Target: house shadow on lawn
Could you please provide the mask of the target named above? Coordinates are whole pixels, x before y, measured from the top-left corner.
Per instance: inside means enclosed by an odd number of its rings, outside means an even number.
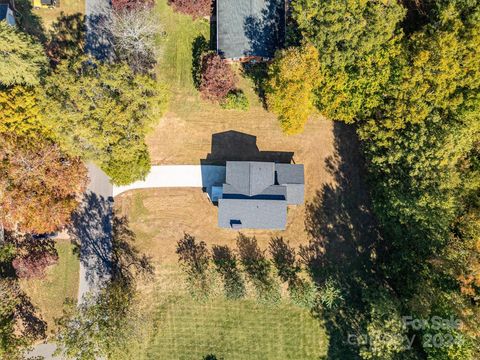
[[[335,143],[335,154],[326,159],[326,167],[336,180],[336,187],[326,183],[306,207],[306,230],[310,238],[309,244],[301,248],[300,255],[317,283],[320,287],[329,279],[334,281],[341,290],[343,299],[332,309],[321,309],[316,315],[324,321],[330,339],[328,353],[328,359],[359,359],[359,347],[349,343],[349,335],[366,334],[366,305],[362,299],[362,294],[370,288],[382,284],[375,262],[382,254],[382,240],[374,217],[371,211],[371,203],[365,177],[364,161],[359,150],[359,143],[353,127],[335,121],[334,127]]]
[[[212,135],[211,151],[206,158],[201,160],[201,165],[225,165],[227,161],[255,161],[264,162],[287,163],[294,162],[294,152],[270,151],[260,151],[257,145],[257,137],[252,135],[232,130],[223,132]]]

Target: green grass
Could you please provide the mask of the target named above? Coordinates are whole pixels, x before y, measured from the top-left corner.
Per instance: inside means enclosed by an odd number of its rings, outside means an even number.
[[[29,297],[34,305],[38,307],[39,313],[46,322],[50,330],[54,330],[54,319],[62,315],[65,298],[69,298],[76,299],[78,292],[79,268],[79,262],[77,256],[73,254],[73,246],[69,241],[63,240],[58,240],[56,246],[59,257],[58,263],[47,269],[45,278],[41,279],[37,279],[21,280],[21,286]]]
[[[309,312],[290,305],[268,306],[259,304],[252,300],[236,301],[218,300],[203,304],[197,303],[187,298],[181,298],[176,302],[161,310],[162,314],[158,331],[147,352],[147,359],[200,359],[209,354],[213,354],[219,359],[274,359],[318,359],[325,354],[327,342],[324,331],[317,320],[313,319]]]
[[[160,22],[166,35],[162,41],[163,49],[158,68],[158,72],[159,78],[169,84],[174,92],[181,92],[188,95],[196,95],[196,90],[193,82],[192,73],[192,45],[197,37],[202,36],[208,41],[210,37],[210,30],[208,21],[201,19],[193,21],[191,17],[174,12],[168,4],[166,0],[157,0],[156,10],[159,15]]]
[[[284,301],[277,305],[260,304],[249,295],[245,300],[227,300],[223,297],[221,283],[216,283],[217,290],[208,301],[203,303],[193,300],[185,288],[183,274],[177,265],[167,266],[163,265],[158,267],[156,284],[153,292],[143,291],[141,297],[144,302],[148,302],[148,308],[140,326],[146,332],[146,338],[139,341],[143,345],[135,344],[135,354],[138,359],[196,359],[200,360],[211,353],[219,359],[230,360],[261,360],[293,359],[304,360],[325,358],[328,345],[328,339],[321,321],[313,317],[308,310],[296,306]]]

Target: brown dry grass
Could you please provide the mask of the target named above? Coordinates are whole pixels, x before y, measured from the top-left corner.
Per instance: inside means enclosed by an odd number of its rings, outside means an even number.
[[[282,134],[274,117],[259,106],[254,106],[249,112],[224,111],[213,105],[205,104],[180,116],[171,110],[155,130],[148,142],[154,164],[197,164],[210,153],[212,134],[229,130],[233,130],[257,136],[257,145],[261,151],[294,151],[294,162],[305,165],[306,202],[310,201],[324,185],[333,181],[332,176],[325,167],[325,160],[334,153],[333,123],[320,118],[312,119],[307,126],[303,134],[292,136]],[[129,216],[132,227],[139,237],[139,244],[146,253],[163,262],[176,262],[175,247],[176,242],[185,231],[210,244],[226,244],[233,245],[237,232],[217,227],[217,208],[210,203],[205,193],[200,189],[154,189],[125,193],[115,200],[121,212]],[[307,235],[304,230],[305,214],[305,206],[289,207],[287,229],[283,231],[245,231],[246,234],[255,235],[261,244],[264,248],[272,235],[284,235],[294,246],[307,242]]]

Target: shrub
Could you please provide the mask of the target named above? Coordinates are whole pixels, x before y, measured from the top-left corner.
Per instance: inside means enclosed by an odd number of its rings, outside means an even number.
[[[58,254],[55,248],[54,241],[48,238],[40,238],[29,235],[17,236],[15,240],[18,250],[17,257],[12,261],[12,265],[16,273],[19,278],[40,278],[44,277],[46,268],[57,263],[58,259]]]
[[[303,279],[297,278],[296,281],[289,282],[288,287],[289,292],[291,300],[295,305],[309,309],[311,309],[315,306],[317,298],[317,290],[316,286],[312,283]]]
[[[297,274],[301,271],[300,266],[297,265],[296,261],[296,257],[295,250],[281,237],[275,237],[270,240],[269,247],[270,254],[272,255],[274,265],[277,268],[278,274],[282,281],[287,282],[295,282],[297,279]]]
[[[336,306],[339,302],[343,300],[342,292],[337,282],[331,279],[327,279],[324,284],[320,291],[320,301],[323,306],[328,309],[331,309]]]
[[[199,17],[210,16],[212,11],[212,0],[169,0],[169,5],[172,6],[175,11],[189,15],[193,17],[194,19]]]
[[[227,109],[246,111],[249,109],[249,103],[248,99],[244,93],[240,90],[235,90],[229,92],[221,103],[222,108]]]
[[[226,97],[228,93],[235,89],[236,81],[236,76],[228,63],[218,55],[214,53],[209,53],[202,57],[201,76],[199,90],[204,98],[213,101],[220,101]]]

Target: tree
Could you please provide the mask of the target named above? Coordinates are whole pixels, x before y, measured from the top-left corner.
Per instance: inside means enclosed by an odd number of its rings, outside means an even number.
[[[156,38],[161,31],[161,26],[158,19],[148,6],[138,6],[130,9],[113,9],[107,12],[107,16],[103,26],[112,35],[113,43],[113,48],[118,59],[129,64],[132,69],[135,73],[146,73],[152,69],[156,62],[159,50],[157,43]]]
[[[126,64],[105,64],[89,61],[59,64],[46,83],[43,107],[49,114],[46,123],[55,135],[55,140],[66,150],[85,159],[94,161],[102,168],[115,184],[128,184],[136,180],[144,178],[150,169],[150,159],[145,142],[145,135],[160,118],[166,107],[168,97],[166,88],[147,75],[135,75]]]
[[[475,195],[480,191],[478,156],[478,146],[480,135],[480,109],[478,104],[479,62],[478,43],[479,39],[478,2],[436,2],[426,16],[427,23],[409,36],[405,46],[404,62],[388,90],[385,100],[370,117],[359,123],[359,133],[362,138],[371,180],[374,210],[388,245],[388,250],[378,265],[401,302],[402,310],[420,318],[435,316],[460,318],[464,324],[460,329],[444,334],[449,337],[461,334],[465,339],[464,346],[446,346],[440,349],[421,348],[431,359],[478,359],[478,346],[472,351],[471,344],[478,344],[478,306],[478,289],[475,285],[475,268],[479,258],[478,245],[478,200]],[[424,338],[429,329],[416,332],[418,338]],[[420,308],[411,304],[421,304]]]
[[[210,16],[212,11],[212,0],[169,0],[169,5],[172,6],[175,11],[186,14],[191,16],[195,19],[196,18]]]
[[[192,296],[200,300],[204,300],[207,299],[211,291],[211,282],[209,268],[210,258],[210,254],[207,248],[206,243],[202,241],[197,243],[194,237],[186,233],[185,233],[183,238],[178,241],[176,252],[179,257],[179,261],[187,275],[187,283]]]
[[[128,346],[129,342],[139,336],[134,324],[138,318],[138,314],[136,293],[130,288],[125,286],[121,281],[114,281],[106,285],[96,294],[90,294],[77,307],[72,301],[60,318],[56,320],[58,328],[55,339],[59,345],[56,355],[62,355],[62,357],[83,360],[93,360],[100,357],[108,359],[128,359],[131,355]]]
[[[70,156],[61,151],[57,145],[48,140],[39,138],[33,141],[26,137],[4,136],[0,138],[0,221],[7,230],[40,234],[56,231],[68,223],[72,211],[76,208],[85,189],[87,180],[86,169],[79,158]]]
[[[303,131],[304,125],[314,108],[314,91],[320,83],[320,65],[318,59],[319,55],[317,49],[312,45],[305,45],[304,47],[298,48],[291,48],[278,52],[273,63],[269,66],[269,81],[266,87],[267,103],[270,110],[277,114],[283,131],[288,134],[294,134]]]
[[[304,41],[314,44],[318,51],[320,64],[320,81],[316,90],[316,104],[321,113],[332,119],[350,122],[371,114],[384,100],[385,89],[396,75],[396,63],[402,61],[400,42],[402,35],[400,25],[406,11],[397,1],[344,1],[294,0],[291,5],[293,18]]]
[[[58,254],[55,248],[55,244],[53,239],[46,237],[36,237],[29,234],[23,236],[18,234],[15,236],[16,254],[16,258],[11,262],[18,278],[44,278],[46,267],[56,264],[58,261]]]
[[[15,27],[9,25],[4,21],[0,21],[0,52],[1,56],[0,67],[0,84],[4,86],[21,85],[37,85],[47,64],[47,59],[41,44],[37,43],[29,36],[21,32]]]
[[[36,310],[29,299],[21,289],[17,281],[12,279],[0,278],[0,310],[0,358],[5,359],[20,360],[24,358],[23,354],[32,345],[34,341],[45,338],[46,327],[46,323],[36,315]]]
[[[278,285],[271,274],[271,264],[265,256],[264,251],[260,250],[255,237],[248,237],[241,233],[238,236],[236,241],[240,259],[240,261],[248,277],[251,281],[256,289],[258,298],[262,301],[275,303],[281,300]]]
[[[237,79],[233,71],[228,63],[218,55],[214,53],[208,53],[202,57],[201,72],[201,76],[199,90],[204,98],[213,101],[220,101],[226,97],[228,93],[235,89]]]
[[[226,297],[232,299],[237,299],[245,297],[245,284],[237,265],[237,259],[235,255],[228,246],[213,246],[213,261],[217,270],[223,278],[224,286],[224,292]]]
[[[49,137],[43,124],[43,119],[40,108],[38,103],[39,97],[36,89],[30,88],[24,86],[16,85],[0,91],[0,134],[14,134],[18,136],[28,136],[33,139],[38,136]]]

